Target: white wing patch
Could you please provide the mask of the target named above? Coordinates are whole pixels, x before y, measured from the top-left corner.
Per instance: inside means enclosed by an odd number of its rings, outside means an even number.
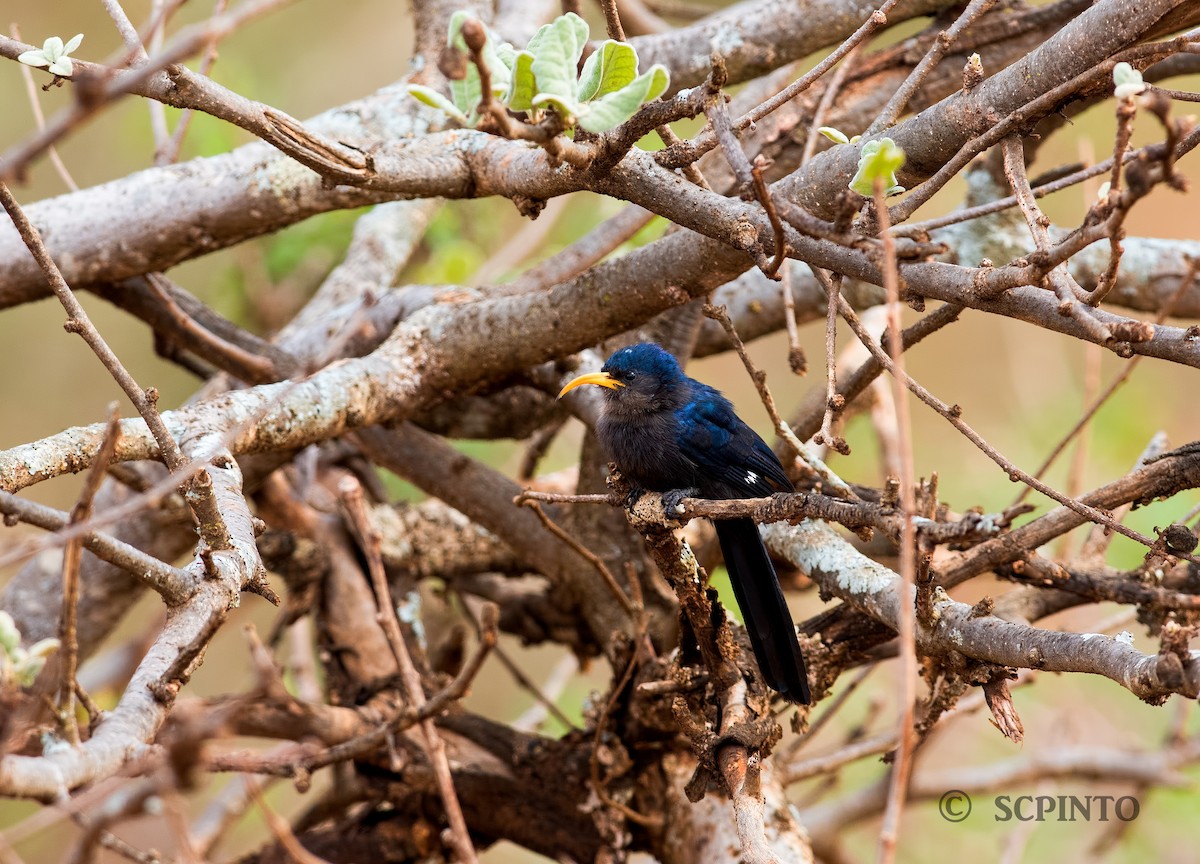
[[[754,472],[748,470],[746,475],[745,482],[748,484],[752,485],[757,483],[759,479],[758,475]]]

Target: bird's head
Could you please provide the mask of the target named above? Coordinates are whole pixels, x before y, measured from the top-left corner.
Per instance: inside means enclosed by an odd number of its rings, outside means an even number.
[[[559,398],[578,386],[593,384],[607,388],[606,402],[610,410],[632,413],[654,411],[673,406],[678,396],[676,385],[685,380],[684,374],[674,356],[655,343],[639,343],[616,351],[607,361],[600,372],[582,375],[569,382],[559,393]]]

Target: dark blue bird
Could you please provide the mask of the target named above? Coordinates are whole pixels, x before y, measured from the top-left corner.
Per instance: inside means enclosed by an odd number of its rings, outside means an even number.
[[[730,402],[717,390],[685,375],[674,356],[654,343],[640,343],[614,352],[600,372],[583,375],[566,384],[559,396],[584,383],[607,387],[603,411],[596,428],[599,440],[626,479],[636,486],[658,492],[681,491],[699,498],[728,499],[760,497],[794,489],[772,449],[736,415]],[[730,579],[762,676],[768,685],[789,700],[808,704],[811,698],[804,664],[791,616],[756,524],[747,517],[714,522]]]

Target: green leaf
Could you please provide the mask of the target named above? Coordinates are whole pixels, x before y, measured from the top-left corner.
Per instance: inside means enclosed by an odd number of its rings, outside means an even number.
[[[482,97],[482,86],[478,68],[470,59],[470,53],[462,33],[464,23],[475,18],[469,13],[460,9],[452,15],[448,28],[447,45],[467,56],[466,70],[463,79],[449,81],[451,97],[459,115],[467,125],[473,125],[478,119],[477,109]],[[489,72],[492,94],[493,98],[502,98],[509,89],[511,78],[510,67],[505,61],[504,54],[515,54],[511,46],[506,43],[498,47],[492,32],[484,25],[485,39],[481,57]]]
[[[472,17],[470,13],[464,10],[458,10],[452,14],[448,27],[447,46],[456,48],[464,53],[469,53],[464,38],[461,33],[463,23],[468,19]]]
[[[459,113],[466,116],[468,125],[474,125],[478,118],[477,109],[482,96],[482,86],[478,71],[473,64],[468,63],[465,76],[460,80],[452,79],[448,82],[452,100]]]
[[[1116,98],[1121,100],[1129,99],[1144,92],[1146,88],[1141,72],[1135,69],[1128,62],[1118,62],[1113,69],[1113,79],[1115,87],[1114,94]]]
[[[46,58],[42,49],[32,49],[22,53],[17,58],[18,62],[35,67],[44,67],[49,66],[51,61]]]
[[[536,94],[536,83],[532,67],[534,55],[527,51],[521,51],[515,55],[512,71],[509,92],[503,97],[508,107],[515,111],[526,111],[533,108],[533,99]]]
[[[495,51],[501,63],[511,72],[515,63],[518,52],[510,43],[504,42],[496,45]]]
[[[0,651],[12,657],[20,645],[21,635],[10,613],[0,609]]]
[[[612,92],[616,92],[637,78],[638,57],[635,49],[629,44],[612,40],[605,40],[598,49],[589,56],[582,70],[577,87],[577,97],[579,102],[588,102]]]
[[[607,131],[621,124],[633,116],[640,106],[659,97],[669,87],[669,73],[663,65],[656,64],[647,71],[623,87],[581,107],[578,124],[586,130],[597,133]]]
[[[842,132],[834,127],[823,126],[818,128],[818,132],[827,138],[837,143],[842,144],[850,143],[850,139]]]
[[[569,117],[574,114],[577,103],[576,69],[588,36],[588,25],[575,13],[569,13],[538,29],[526,50],[533,54],[532,71],[536,81],[537,96],[532,100],[534,106],[551,104],[565,116]]]
[[[885,195],[897,194],[905,189],[897,184],[896,172],[905,164],[906,156],[903,150],[890,137],[868,141],[861,149],[857,172],[849,185],[852,190],[866,197],[873,197],[877,179],[881,182]]]
[[[462,123],[467,124],[467,117],[447,97],[433,89],[420,85],[407,85],[406,92],[412,97],[425,104],[440,110]]]

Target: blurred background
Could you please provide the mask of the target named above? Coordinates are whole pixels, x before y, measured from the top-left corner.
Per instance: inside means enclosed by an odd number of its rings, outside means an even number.
[[[961,404],[965,420],[1016,464],[1031,472],[1073,424],[1084,402],[1089,363],[1105,386],[1127,362],[1105,351],[1097,364],[1083,345],[1021,324],[968,310],[957,323],[908,354],[908,372],[947,402]],[[412,44],[407,6],[383,0],[304,0],[256,21],[223,43],[212,76],[225,86],[303,119],[393,82],[407,71]],[[1008,788],[1006,794],[1131,794],[1141,799],[1135,823],[996,822],[989,796],[962,825],[943,822],[933,801],[908,806],[900,844],[902,861],[941,860],[947,851],[997,861],[1011,848],[1028,861],[1083,860],[1124,831],[1105,861],[1195,861],[1191,829],[1197,800],[1190,787],[1152,792],[1065,782]],[[948,766],[983,764],[1059,747],[1080,739],[1110,747],[1152,747],[1173,728],[1197,732],[1195,709],[1176,698],[1162,708],[1147,707],[1111,682],[1077,675],[1015,691],[1027,738],[1022,748],[1005,741],[982,712],[950,723],[935,753]],[[82,341],[62,331],[62,308],[50,299],[0,313],[0,450],[104,418],[106,404],[117,399],[125,416],[134,413]],[[340,257],[359,212],[338,212],[178,267],[170,276],[228,318],[268,335],[291,317]],[[511,275],[568,244],[620,208],[619,202],[579,195],[552,204],[533,227],[505,200],[450,202],[439,211],[403,281],[467,285]],[[1155,432],[1165,431],[1174,446],[1197,438],[1196,370],[1147,360],[1100,412],[1086,437],[1077,488],[1085,491],[1126,473]],[[918,476],[939,475],[942,500],[955,509],[1003,510],[1021,490],[937,415],[914,403],[915,460]],[[67,169],[84,188],[151,166],[154,148],[146,104],[132,97],[84,124],[58,148]],[[120,40],[101,4],[79,0],[6,0],[0,23],[19,26],[22,40],[40,46],[47,36],[86,35],[76,57],[100,61],[120,51]],[[158,387],[164,409],[181,405],[199,385],[194,377],[154,355],[149,329],[91,296],[82,302],[141,385]],[[26,863],[60,860],[78,832],[61,813],[29,803],[0,801],[0,828]],[[249,598],[214,645],[188,692],[200,694],[236,691],[251,678],[238,622],[250,621],[267,630],[275,612],[256,598]],[[886,665],[859,687],[834,725],[804,747],[811,755],[892,726],[894,689]],[[801,328],[811,373],[802,379],[788,371],[786,339],[780,333],[751,344],[786,418],[811,387],[823,388],[824,332],[820,322]],[[1043,145],[1031,175],[1063,163],[1102,158],[1112,150],[1113,113],[1110,101],[1090,110]],[[1200,240],[1194,200],[1161,187],[1131,212],[1128,235]],[[608,683],[603,667],[574,673],[554,649],[506,645],[533,679],[568,674],[558,706],[577,721],[590,691]],[[736,356],[723,355],[694,362],[688,372],[722,388],[765,436],[771,427]],[[0,62],[0,152],[25,139],[36,127],[19,65]],[[848,426],[852,455],[831,458],[832,467],[848,480],[878,486],[882,470],[873,431],[865,416]],[[530,708],[531,700],[497,667],[479,676],[468,703],[509,721]],[[791,790],[799,805],[835,798],[884,776],[885,766],[870,758],[846,768],[835,781],[811,780]],[[182,160],[222,153],[250,140],[246,132],[198,114],[183,147]],[[1045,210],[1058,226],[1075,226],[1095,193],[1095,185],[1069,189],[1042,201]],[[1127,523],[1144,534],[1179,518],[1200,499],[1195,493],[1132,512]],[[67,191],[47,159],[41,159],[14,193],[25,204]],[[261,817],[252,811],[219,849],[215,860],[232,860],[268,838]],[[171,830],[161,821],[142,819],[118,830],[139,847],[172,852]],[[467,443],[464,450],[515,475],[519,442]],[[26,496],[65,509],[73,503],[79,481],[66,477],[29,489]],[[1077,630],[1097,629],[1116,608],[1085,607],[1042,624]],[[114,643],[146,633],[162,613],[159,603],[147,599],[133,611]],[[847,826],[847,848],[867,861],[877,841],[876,822]],[[561,436],[544,467],[552,470],[575,463],[580,430]],[[960,205],[964,186],[957,180],[916,215],[923,219]],[[306,797],[276,783],[266,797],[285,816],[306,807]],[[72,99],[69,86],[35,94],[43,111],[51,116]],[[1131,541],[1115,539],[1109,563],[1133,567],[1142,555]],[[491,863],[546,860],[502,844],[483,855]],[[968,602],[1009,587],[975,579],[959,597]],[[823,605],[812,591],[793,602],[797,621],[814,614]],[[175,26],[207,18],[209,4],[185,3]],[[1070,450],[1046,478],[1058,489],[1068,489]],[[1157,139],[1158,125],[1146,119],[1135,130],[1134,146]],[[199,811],[226,781],[216,776],[188,808]],[[135,24],[150,16],[148,0],[130,0],[124,7]],[[1128,620],[1115,628],[1131,630],[1141,650],[1155,650],[1144,630]],[[631,242],[645,243],[666,228],[658,219]],[[1194,182],[1200,175],[1194,153],[1180,167]],[[1175,79],[1167,86],[1200,90],[1200,80]],[[398,481],[391,487],[399,498],[414,494]],[[551,718],[543,729],[557,735],[563,728]],[[1036,495],[1037,516],[1049,507]],[[601,20],[589,5],[594,31]],[[172,127],[179,112],[166,109]],[[102,703],[118,693],[95,694]]]

